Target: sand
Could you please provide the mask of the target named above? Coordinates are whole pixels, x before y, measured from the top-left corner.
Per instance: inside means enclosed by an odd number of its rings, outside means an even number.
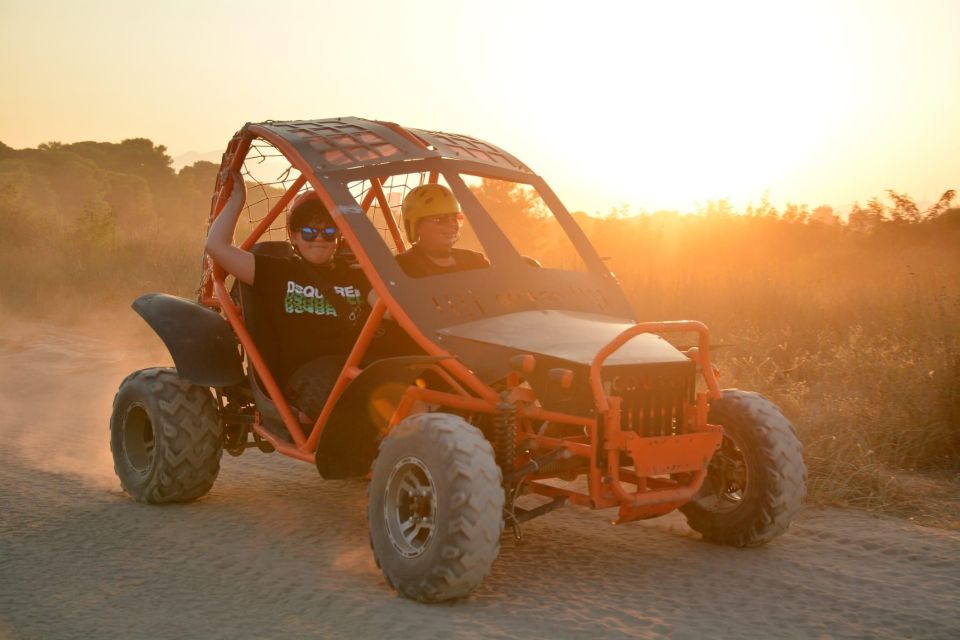
[[[191,504],[159,507],[137,504],[124,495],[113,473],[108,438],[109,409],[117,385],[130,370],[169,362],[158,339],[137,324],[104,322],[94,329],[2,320],[0,331],[0,638],[654,638],[960,638],[960,532],[921,527],[908,521],[845,510],[807,508],[785,535],[763,548],[739,550],[702,543],[678,515],[612,527],[613,513],[568,507],[526,524],[522,543],[505,533],[492,573],[469,598],[455,603],[423,605],[400,598],[386,586],[367,545],[364,482],[324,482],[308,464],[251,450],[238,458],[225,456],[218,482],[208,497]]]

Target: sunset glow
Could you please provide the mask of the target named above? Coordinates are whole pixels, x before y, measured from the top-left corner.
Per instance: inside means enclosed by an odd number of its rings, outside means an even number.
[[[349,7],[290,1],[272,4],[267,21],[262,7],[253,2],[166,3],[152,7],[105,0],[79,5],[49,1],[0,4],[0,74],[8,90],[0,107],[0,142],[18,148],[50,141],[107,140],[144,136],[166,146],[171,154],[220,152],[234,131],[246,121],[351,115],[396,121],[408,126],[473,134],[509,149],[549,180],[570,208],[602,213],[624,204],[630,210],[690,209],[726,197],[739,206],[766,196],[774,203],[831,204],[840,209],[893,189],[927,202],[960,185],[960,87],[955,81],[960,73],[960,5],[954,2],[772,3],[593,3],[572,8],[550,3],[359,2]]]
[[[0,603],[0,638],[476,638],[960,638],[960,0],[0,0]]]

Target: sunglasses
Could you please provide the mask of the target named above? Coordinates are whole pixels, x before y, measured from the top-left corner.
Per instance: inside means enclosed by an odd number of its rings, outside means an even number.
[[[319,237],[328,242],[338,240],[341,236],[340,231],[334,226],[314,227],[310,226],[306,226],[299,229],[302,237],[306,241],[314,241]]]
[[[448,214],[442,214],[422,217],[421,222],[430,222],[436,224],[455,222],[459,224],[464,220],[464,213],[452,213]]]

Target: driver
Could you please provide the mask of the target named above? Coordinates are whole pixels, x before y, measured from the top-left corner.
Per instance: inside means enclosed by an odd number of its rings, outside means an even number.
[[[328,211],[314,191],[303,192],[293,201],[287,223],[288,238],[293,249],[292,254],[284,258],[254,253],[233,245],[232,238],[247,194],[240,173],[233,172],[231,196],[209,230],[205,248],[207,253],[223,268],[242,282],[251,286],[258,327],[257,343],[286,399],[313,419],[318,415],[359,332],[360,321],[369,309],[366,299],[370,286],[362,272],[336,257],[341,235]]]
[[[401,205],[401,211],[405,232],[412,245],[408,250],[396,256],[396,260],[407,275],[416,278],[487,267],[491,264],[481,253],[453,247],[459,239],[463,215],[459,202],[448,188],[439,184],[425,184],[414,188],[404,198]]]

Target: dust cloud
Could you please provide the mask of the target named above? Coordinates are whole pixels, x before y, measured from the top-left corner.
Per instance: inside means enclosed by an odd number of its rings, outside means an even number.
[[[120,382],[132,371],[149,366],[169,365],[171,361],[159,339],[133,311],[102,316],[70,326],[4,317],[0,321],[0,436],[24,462],[41,471],[72,477],[81,482],[100,488],[119,491],[119,482],[114,473],[109,444],[109,422],[113,397]]]

